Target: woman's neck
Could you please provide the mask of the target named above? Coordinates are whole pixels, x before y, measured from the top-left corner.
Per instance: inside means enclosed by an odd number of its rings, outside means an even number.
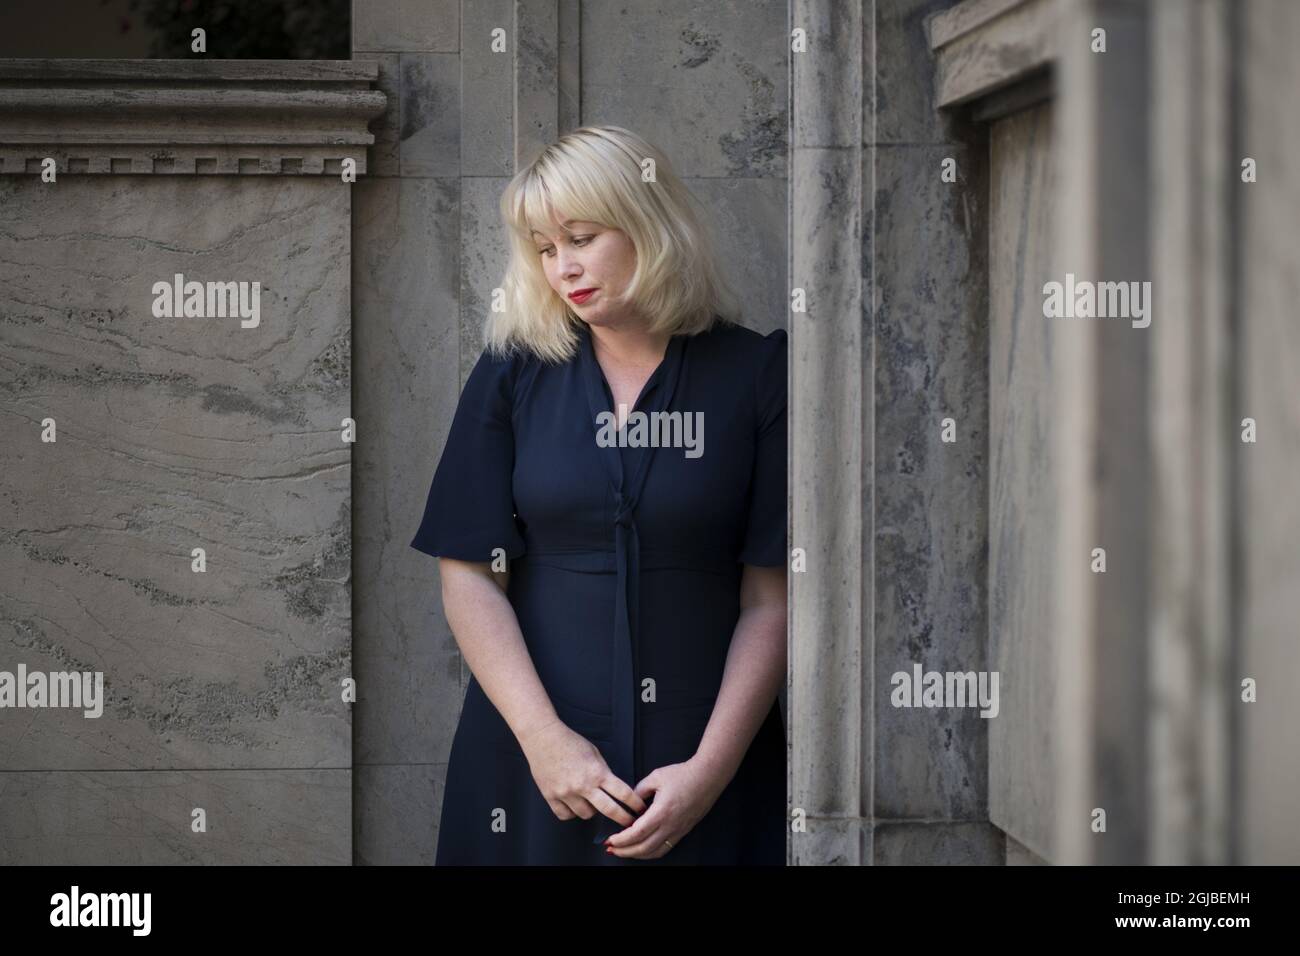
[[[667,333],[651,333],[642,328],[616,329],[588,326],[597,358],[624,367],[655,367],[663,360],[671,336]]]

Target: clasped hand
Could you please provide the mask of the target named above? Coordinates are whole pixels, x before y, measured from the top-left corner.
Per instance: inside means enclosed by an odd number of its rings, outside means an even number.
[[[726,784],[694,758],[655,769],[633,788],[613,773],[596,746],[558,719],[528,735],[521,743],[536,785],[559,820],[591,819],[598,811],[626,828],[605,841],[612,854],[622,858],[653,859],[664,855],[694,828],[716,801]],[[620,805],[619,801],[636,812],[636,816]],[[646,802],[653,795],[653,803]]]

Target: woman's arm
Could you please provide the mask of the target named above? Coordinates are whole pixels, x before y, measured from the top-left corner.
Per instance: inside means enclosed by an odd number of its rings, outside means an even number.
[[[718,699],[694,758],[714,774],[721,788],[732,779],[752,741],[778,694],[787,671],[787,583],[785,567],[761,567],[744,565],[740,597],[741,611],[729,649]]]
[[[461,651],[483,690],[513,732],[527,760],[540,793],[560,819],[591,818],[600,812],[626,828],[648,807],[630,784],[614,775],[597,747],[561,721],[537,674],[513,608],[505,594],[509,572],[493,573],[490,564],[440,558],[444,611]]]
[[[493,572],[489,562],[471,562],[439,557],[444,612],[459,647],[475,678],[521,744],[559,718],[542,684],[529,654],[513,608],[506,596],[509,572]]]

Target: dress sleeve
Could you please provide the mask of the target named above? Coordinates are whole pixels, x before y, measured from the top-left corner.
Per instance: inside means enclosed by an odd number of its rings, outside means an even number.
[[[526,549],[516,520],[513,498],[514,436],[512,420],[513,390],[517,357],[495,358],[484,352],[474,367],[460,397],[448,437],[429,491],[421,523],[410,546],[430,555],[477,562],[492,562],[494,549],[503,548],[508,559],[519,557]]]
[[[763,355],[755,384],[757,405],[754,470],[751,479],[746,535],[738,561],[745,564],[764,567],[785,566],[788,561],[787,536],[787,391],[788,337],[785,329],[777,329],[764,337],[761,350]]]

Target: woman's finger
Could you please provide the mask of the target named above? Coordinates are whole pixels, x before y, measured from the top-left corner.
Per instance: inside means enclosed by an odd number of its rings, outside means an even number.
[[[656,826],[653,830],[649,831],[643,839],[628,845],[614,848],[614,854],[621,857],[638,858],[652,858],[660,854],[659,850],[668,850],[664,845],[665,838],[672,840],[671,836],[665,836],[670,832],[667,826]]]
[[[581,795],[576,794],[565,798],[564,802],[572,810],[575,815],[585,820],[592,819],[598,811]]]
[[[636,791],[636,790],[611,772],[608,778],[600,784],[602,789],[631,809],[636,816],[644,813],[649,805]]]
[[[557,799],[548,799],[547,802],[558,819],[564,821],[574,819],[575,815],[563,802]]]
[[[612,797],[602,789],[598,787],[586,795],[591,804],[601,813],[625,827],[629,826],[637,820],[634,815],[622,806]]]
[[[657,802],[651,804],[647,810],[628,828],[609,837],[607,843],[617,849],[623,848],[643,841],[648,834],[661,826],[665,811]]]

